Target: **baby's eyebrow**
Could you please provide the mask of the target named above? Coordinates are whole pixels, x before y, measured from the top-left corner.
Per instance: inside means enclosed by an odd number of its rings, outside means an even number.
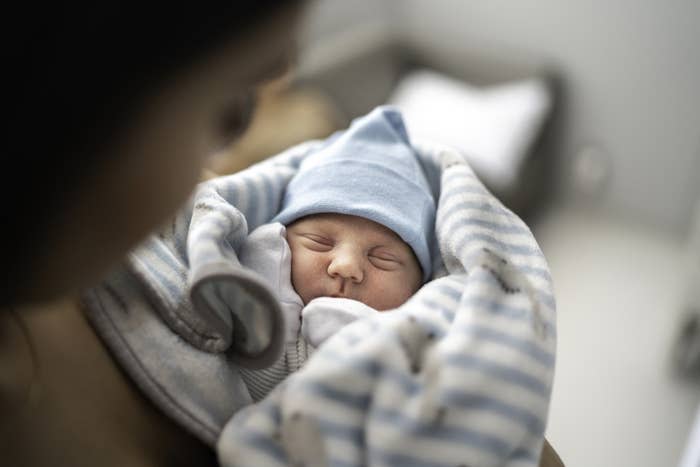
[[[307,225],[303,225],[303,230],[309,232],[313,231],[314,232],[327,232],[330,228],[326,225],[325,225],[318,223],[310,223]]]
[[[338,230],[338,226],[337,226],[331,222],[326,221],[322,219],[319,219],[309,223],[305,227],[305,229],[310,230],[322,231],[327,233],[331,233],[336,230]]]
[[[389,254],[398,258],[402,256],[404,253],[402,250],[401,246],[398,242],[394,241],[392,242],[382,243],[378,244],[371,249],[372,251],[377,250],[381,253]]]
[[[402,245],[406,243],[397,235],[392,232],[381,231],[376,234],[382,239],[385,244],[390,245]]]

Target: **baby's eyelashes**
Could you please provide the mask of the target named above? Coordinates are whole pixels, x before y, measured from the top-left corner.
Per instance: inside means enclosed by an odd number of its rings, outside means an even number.
[[[399,262],[398,258],[392,255],[382,254],[370,254],[370,257],[380,260],[390,262]]]
[[[378,268],[384,270],[390,271],[399,268],[403,265],[402,261],[396,256],[390,253],[382,252],[373,252],[369,254],[369,258],[373,265]]]
[[[315,234],[307,233],[305,234],[301,234],[301,237],[305,240],[306,246],[312,249],[319,251],[327,251],[334,247],[334,243],[331,239]]]

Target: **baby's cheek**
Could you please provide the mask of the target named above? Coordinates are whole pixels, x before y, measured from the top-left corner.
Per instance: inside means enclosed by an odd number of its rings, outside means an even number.
[[[314,293],[315,285],[319,283],[319,261],[312,256],[302,254],[292,259],[292,284],[295,290],[305,304],[317,295]]]
[[[305,282],[301,279],[305,276],[304,275],[301,269],[298,264],[293,264],[292,269],[291,279],[292,281],[292,285],[297,293],[303,298],[304,292],[304,286]]]
[[[372,287],[366,291],[366,296],[363,302],[369,306],[380,311],[396,308],[404,303],[412,294],[412,292],[404,277],[385,273],[384,273],[374,279]]]

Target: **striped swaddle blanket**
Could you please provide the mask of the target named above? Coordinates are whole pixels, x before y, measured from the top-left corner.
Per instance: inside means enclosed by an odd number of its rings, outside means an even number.
[[[358,466],[373,465],[428,466],[536,466],[543,445],[555,362],[556,324],[551,279],[546,261],[528,227],[485,189],[461,154],[426,142],[414,144],[438,205],[434,254],[434,277],[398,310],[365,318],[347,326],[320,346],[302,369],[285,380],[261,402],[253,404],[237,369],[267,367],[281,355],[285,329],[278,305],[263,281],[239,264],[235,249],[251,230],[269,221],[279,209],[284,189],[304,157],[321,143],[310,141],[236,174],[202,183],[185,209],[167,226],[132,253],[125,269],[85,295],[89,318],[124,367],[156,404],[205,441],[216,441],[220,463],[225,466]]]
[[[555,358],[555,306],[547,264],[530,231],[520,219],[502,206],[481,184],[461,155],[444,148],[417,144],[418,151],[439,199],[436,231],[440,255],[436,255],[440,277],[425,285],[415,296],[395,312],[378,314],[347,326],[320,347],[303,369],[289,378],[263,401],[240,411],[229,421],[218,443],[219,459],[224,466],[296,465],[313,466],[359,466],[370,465],[433,466],[537,466],[544,437]]]

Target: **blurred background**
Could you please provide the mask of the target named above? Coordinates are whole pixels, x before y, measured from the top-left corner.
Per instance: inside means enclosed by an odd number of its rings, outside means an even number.
[[[239,143],[214,157],[210,169],[218,174],[230,173],[299,142],[328,135],[374,107],[387,102],[402,107],[410,135],[461,148],[490,190],[529,224],[550,263],[558,304],[558,361],[547,437],[568,466],[700,466],[700,90],[700,2],[651,0],[489,1],[439,0],[317,0],[311,4],[303,29],[298,66],[287,76],[260,89],[260,105],[249,132]]]

